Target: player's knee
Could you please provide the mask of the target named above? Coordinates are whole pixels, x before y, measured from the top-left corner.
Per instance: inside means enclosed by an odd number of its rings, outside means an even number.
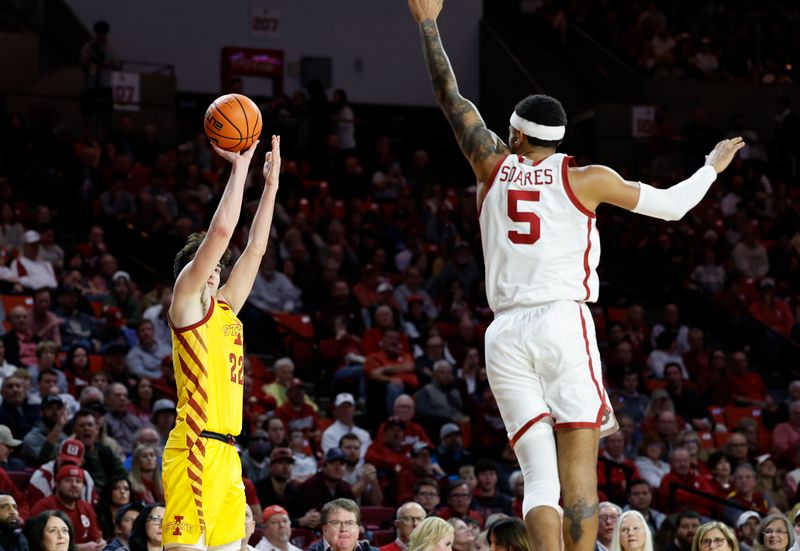
[[[543,506],[552,508],[560,513],[561,509],[558,504],[560,495],[560,488],[558,476],[558,465],[552,426],[547,421],[540,421],[531,426],[517,441],[513,447],[520,462],[524,478],[523,518],[534,508]]]

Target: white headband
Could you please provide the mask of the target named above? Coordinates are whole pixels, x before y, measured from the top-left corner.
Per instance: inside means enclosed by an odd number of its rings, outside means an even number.
[[[510,125],[514,128],[520,131],[525,135],[545,141],[557,141],[563,139],[565,132],[565,126],[550,126],[538,124],[520,117],[516,112],[513,112],[510,119]]]

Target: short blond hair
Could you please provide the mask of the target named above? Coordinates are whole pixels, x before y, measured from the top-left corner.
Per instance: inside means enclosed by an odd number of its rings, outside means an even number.
[[[428,517],[413,530],[409,539],[407,551],[430,551],[434,545],[447,536],[453,536],[455,531],[452,525],[446,521],[438,517]]]

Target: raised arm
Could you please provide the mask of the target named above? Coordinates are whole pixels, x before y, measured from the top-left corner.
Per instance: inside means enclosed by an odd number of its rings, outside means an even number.
[[[479,185],[484,185],[498,161],[508,155],[509,150],[499,137],[488,129],[476,107],[459,93],[457,81],[443,46],[436,21],[444,0],[408,0],[410,10],[420,27],[425,60],[432,82],[437,102],[451,125],[461,149],[477,176]]]
[[[280,137],[273,135],[271,141],[271,150],[266,154],[264,168],[265,186],[250,230],[247,244],[243,253],[234,266],[226,284],[220,289],[220,293],[236,313],[241,309],[250,293],[258,271],[263,255],[266,253],[278,188],[281,163],[280,148]]]
[[[247,151],[239,153],[228,152],[213,146],[216,152],[232,164],[232,170],[219,204],[213,216],[205,237],[191,262],[189,262],[177,277],[173,292],[173,299],[169,312],[170,318],[176,326],[183,327],[200,321],[206,313],[201,301],[209,279],[217,269],[231,239],[240,215],[244,187],[251,159],[259,142],[255,142]]]

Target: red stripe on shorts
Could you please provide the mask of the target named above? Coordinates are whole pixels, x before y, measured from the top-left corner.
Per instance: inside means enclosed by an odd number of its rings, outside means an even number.
[[[510,445],[513,447],[515,444],[524,434],[529,429],[536,423],[551,414],[545,412],[533,418],[524,424],[514,435],[510,441]]]

